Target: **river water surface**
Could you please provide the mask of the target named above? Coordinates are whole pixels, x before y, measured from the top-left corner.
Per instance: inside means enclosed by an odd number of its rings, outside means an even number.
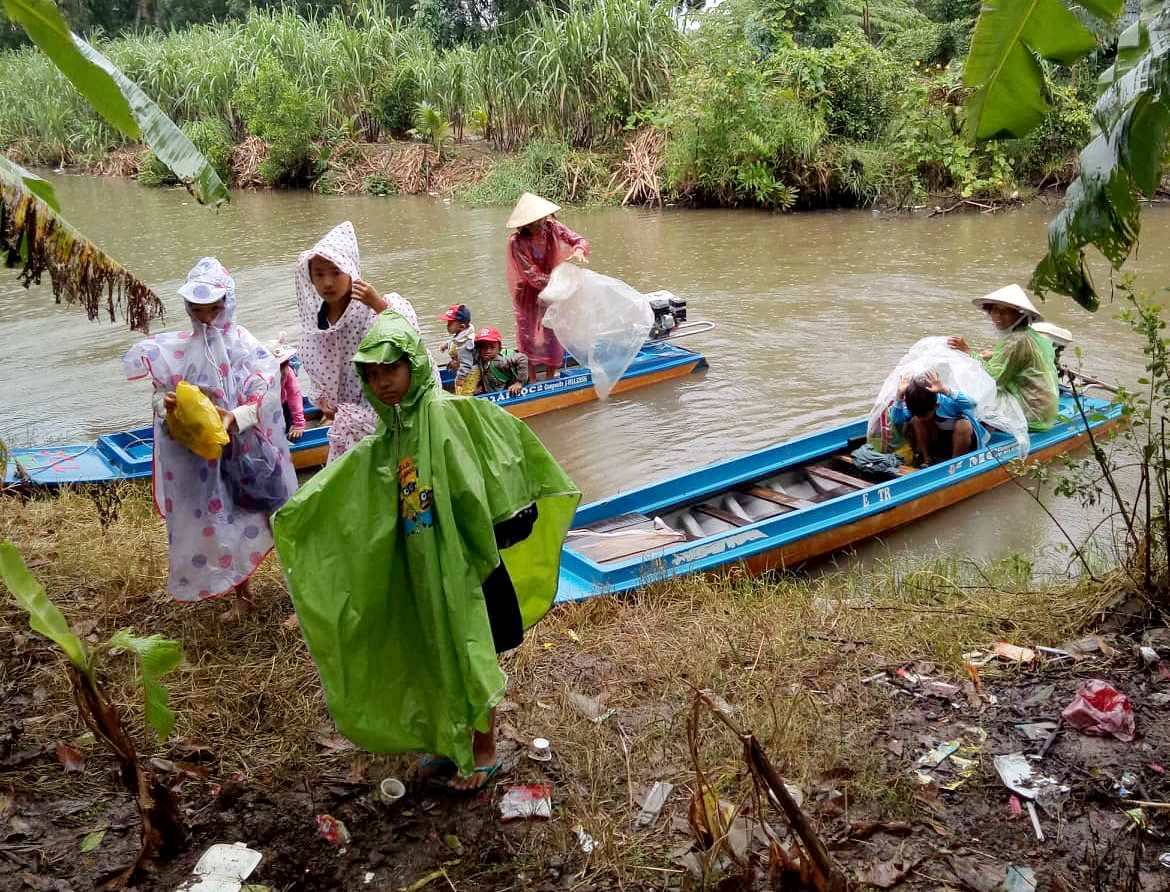
[[[780,215],[742,211],[600,209],[566,211],[561,218],[593,242],[593,269],[624,279],[643,291],[666,289],[688,298],[691,319],[712,319],[717,329],[683,342],[708,356],[710,371],[608,400],[531,419],[532,427],[591,499],[867,413],[880,382],[907,347],[926,334],[964,334],[973,345],[991,340],[990,328],[969,300],[1013,281],[1024,283],[1044,246],[1045,224],[1057,208],[1039,203],[999,214],[901,215],[851,211]],[[352,219],[361,241],[363,276],[384,291],[395,290],[413,301],[430,341],[443,334],[436,315],[454,301],[471,305],[477,325],[495,324],[510,338],[514,328],[504,282],[505,209],[475,210],[428,198],[323,197],[309,193],[236,193],[231,205],[216,213],[194,205],[183,192],[141,188],[131,181],[53,176],[68,219],[157,290],[168,308],[159,330],[187,322],[175,290],[198,257],[212,253],[234,272],[239,294],[238,320],[264,341],[297,329],[292,274],[295,257],[339,221]],[[119,357],[136,338],[122,323],[87,322],[77,308],[55,306],[47,286],[24,292],[10,274],[0,279],[0,436],[15,446],[75,441],[144,423],[149,413],[148,387],[124,381]],[[1050,519],[1019,487],[1006,486],[917,524],[864,551],[867,557],[908,549],[981,557],[1045,550],[1060,539]],[[1040,307],[1050,320],[1073,330],[1084,353],[1085,370],[1105,380],[1133,381],[1141,372],[1140,343],[1116,317],[1116,305],[1091,315],[1060,296]],[[1145,212],[1142,250],[1131,266],[1143,288],[1162,289],[1170,279],[1170,211],[1155,206]],[[1046,494],[1046,504],[1075,530],[1087,523],[1072,507]]]

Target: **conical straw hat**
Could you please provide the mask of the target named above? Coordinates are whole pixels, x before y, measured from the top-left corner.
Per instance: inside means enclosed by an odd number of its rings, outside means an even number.
[[[989,304],[998,304],[1012,307],[1019,310],[1033,322],[1041,321],[1044,317],[1034,306],[1022,288],[1016,284],[1012,284],[986,295],[972,300],[973,304],[982,309]]]
[[[1039,322],[1032,326],[1033,330],[1047,337],[1058,347],[1067,347],[1073,342],[1073,335],[1068,329],[1045,322]]]
[[[542,219],[560,210],[559,206],[530,192],[525,192],[521,196],[506,223],[507,228],[518,228]]]

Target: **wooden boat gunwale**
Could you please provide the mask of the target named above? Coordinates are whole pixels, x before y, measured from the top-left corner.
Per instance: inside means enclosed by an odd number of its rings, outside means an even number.
[[[768,557],[792,550],[801,543],[822,536],[828,545],[800,559],[819,555],[889,530],[1001,483],[1019,454],[1018,444],[1005,434],[997,434],[986,448],[953,460],[875,483],[863,490],[851,490],[813,504],[768,516],[699,538],[671,544],[603,563],[567,547],[563,550],[558,601],[579,600],[603,593],[618,593],[673,576],[708,571],[729,563],[744,562],[754,571],[786,564]],[[580,507],[572,525],[575,530],[614,516],[639,513],[652,519],[724,494],[741,491],[746,485],[838,455],[853,441],[865,436],[866,419],[860,419],[670,477]],[[1088,438],[1085,426],[1070,396],[1062,398],[1062,421],[1049,431],[1033,433],[1028,461],[1040,461],[1079,446]],[[1083,396],[1086,414],[1094,431],[1117,424],[1121,416],[1120,405]],[[889,526],[872,523],[876,530],[851,537],[831,534],[888,514]],[[917,513],[912,507],[938,494],[938,505]],[[1002,479],[982,478],[994,470],[1003,474]],[[835,538],[847,539],[837,547],[828,541]],[[899,508],[910,515],[899,521]]]

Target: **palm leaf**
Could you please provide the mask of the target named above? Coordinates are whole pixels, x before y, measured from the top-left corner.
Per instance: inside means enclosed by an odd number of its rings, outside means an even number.
[[[5,540],[0,543],[0,577],[17,603],[28,615],[30,627],[36,632],[53,641],[66,655],[78,671],[92,675],[92,659],[90,653],[80,638],[71,631],[61,611],[49,599],[43,586],[32,575],[19,552],[11,541]]]
[[[1071,64],[1096,48],[1096,36],[1059,0],[985,0],[973,35],[964,73],[964,82],[971,91],[967,104],[967,129],[972,138],[982,139],[1004,136],[1022,137],[1040,122],[1048,108],[1041,60]],[[1103,22],[1112,21],[1121,11],[1123,0],[1081,0],[1080,8]]]
[[[135,84],[94,47],[71,32],[52,0],[3,0],[4,10],[10,19],[20,25],[101,116],[129,138],[143,141],[192,193],[202,203],[218,204],[229,198],[228,192],[210,162],[200,153],[172,120]]]

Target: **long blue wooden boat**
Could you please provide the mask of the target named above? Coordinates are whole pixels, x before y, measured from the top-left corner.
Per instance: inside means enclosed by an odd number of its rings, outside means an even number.
[[[95,442],[57,446],[11,449],[5,473],[4,483],[52,487],[67,485],[103,484],[150,478],[153,458],[153,428],[142,428],[99,436]],[[526,418],[597,399],[589,367],[571,364],[556,378],[541,380],[525,387],[519,395],[511,396],[504,392],[481,395],[477,398],[491,400],[517,417]],[[683,376],[707,367],[706,359],[700,353],[666,342],[647,342],[611,392],[616,394]],[[290,445],[294,464],[298,469],[310,469],[324,464],[328,453],[328,426],[309,427],[300,439]],[[320,413],[306,399],[306,418],[320,418]],[[444,369],[443,378],[448,385],[451,381],[451,373]]]
[[[902,468],[896,473],[877,475],[864,474],[851,462],[850,452],[864,441],[868,421],[863,418],[580,506],[563,552],[557,600],[563,602],[628,591],[646,584],[686,574],[710,572],[738,563],[752,574],[790,567],[892,530],[1007,481],[1021,452],[1014,438],[996,431],[986,448],[922,469]],[[1120,422],[1120,405],[1082,395],[1083,414],[1070,394],[1063,394],[1058,425],[1048,431],[1033,434],[1027,461],[1045,461],[1087,443],[1089,427],[1097,436]]]

